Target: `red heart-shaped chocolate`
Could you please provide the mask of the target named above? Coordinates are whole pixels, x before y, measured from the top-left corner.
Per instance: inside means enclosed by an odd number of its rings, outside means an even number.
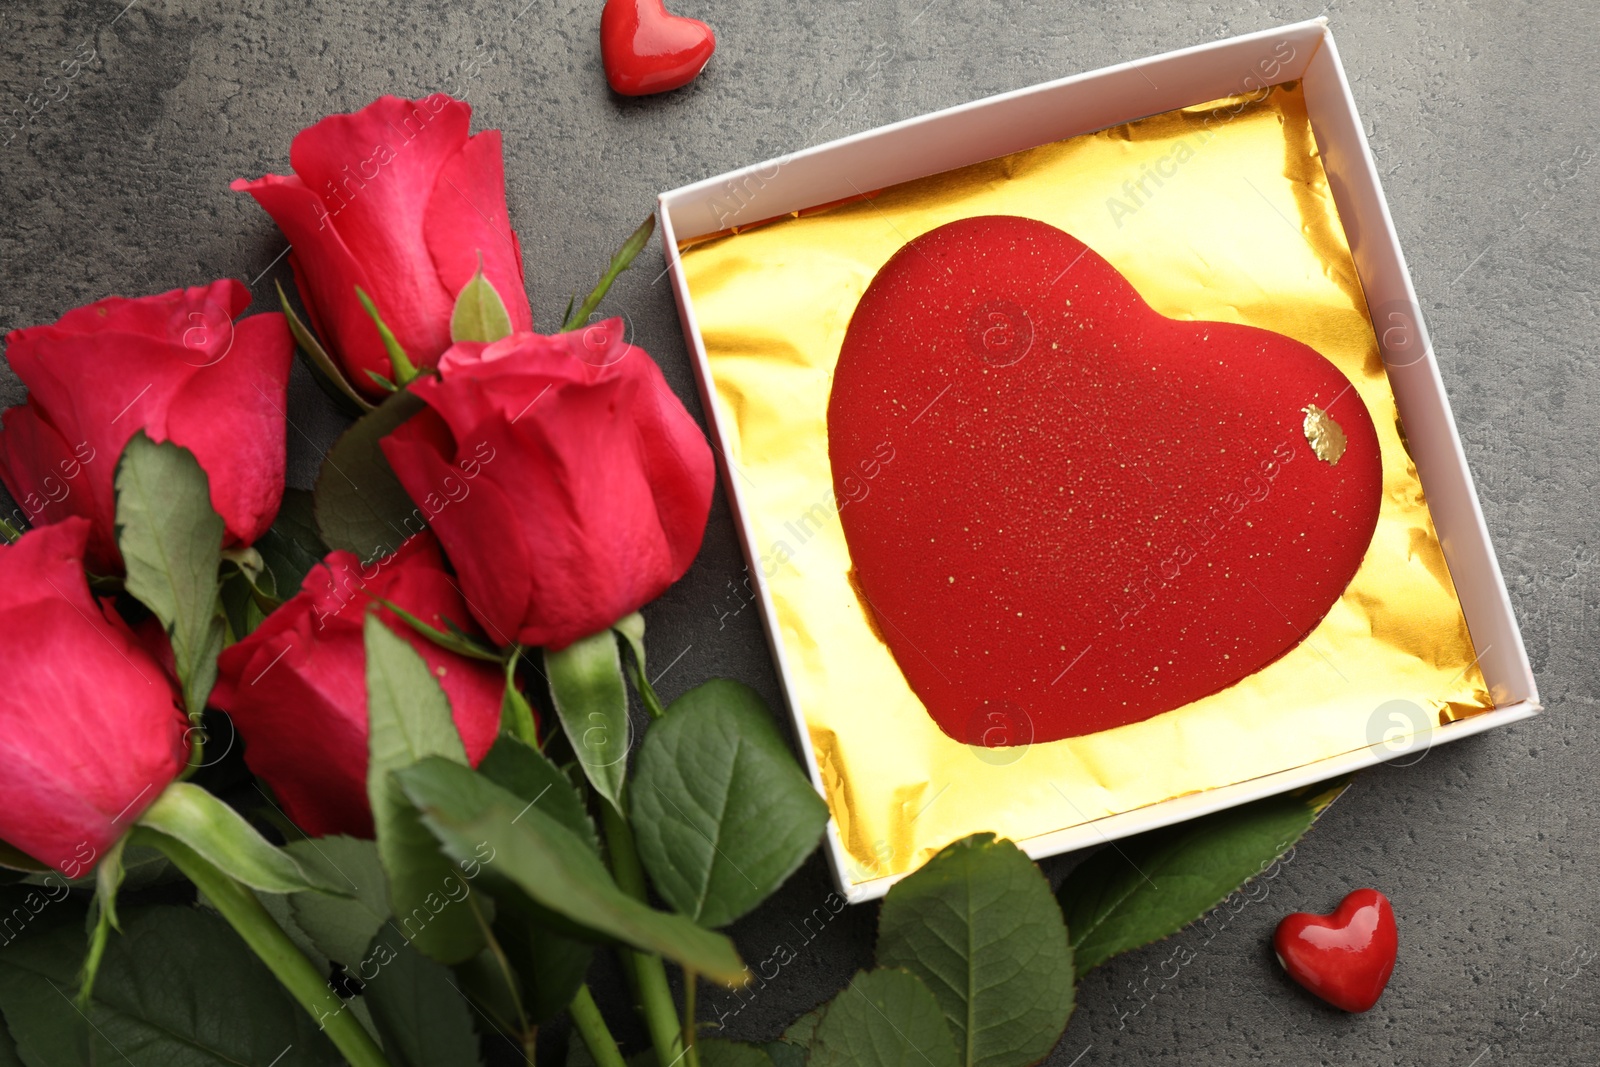
[[[634,97],[677,89],[693,80],[707,64],[716,47],[714,31],[700,20],[668,14],[662,0],[606,0],[601,19],[601,52],[607,80],[616,92]]]
[[[1282,919],[1273,938],[1278,961],[1296,982],[1326,1001],[1346,1011],[1359,1013],[1370,1009],[1379,999],[1394,969],[1397,951],[1397,930],[1392,906],[1387,898],[1375,889],[1365,888],[1349,893],[1330,916],[1296,912]]]
[[[1339,598],[1360,565],[1376,524],[1383,480],[1378,441],[1361,397],[1338,369],[1312,348],[1276,333],[1241,325],[1168,319],[1150,309],[1117,270],[1073,237],[1044,223],[1007,215],[950,222],[910,242],[883,267],[854,310],[835,372],[828,413],[830,461],[857,588],[909,684],[943,731],[960,742],[993,747],[1078,736],[1142,720],[1212,694],[1263,668],[1299,643]]]

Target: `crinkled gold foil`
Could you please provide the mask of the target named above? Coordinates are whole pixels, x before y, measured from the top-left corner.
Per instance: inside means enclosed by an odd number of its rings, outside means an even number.
[[[682,264],[707,351],[727,449],[748,510],[764,581],[774,601],[794,694],[814,745],[830,806],[858,882],[907,871],[963,834],[988,830],[1019,841],[1197,791],[1246,780],[1378,744],[1492,707],[1414,466],[1400,439],[1397,413],[1359,284],[1297,84],[1184,109],[890,188],[859,201],[684,245]],[[1027,215],[1072,233],[1119,269],[1157,311],[1174,318],[1244,323],[1286,334],[1319,350],[1356,385],[1372,414],[1382,449],[1385,494],[1375,535],[1357,576],[1323,621],[1289,654],[1225,691],[1135,725],[1025,748],[970,749],[941,733],[906,683],[858,596],[834,496],[825,419],[833,371],[853,309],[880,267],[906,242],[944,223],[981,214]]]

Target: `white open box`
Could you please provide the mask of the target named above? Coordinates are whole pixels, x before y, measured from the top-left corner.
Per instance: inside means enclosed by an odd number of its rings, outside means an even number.
[[[1142,118],[1287,81],[1303,80],[1307,109],[1370,310],[1407,438],[1495,707],[1491,711],[1450,723],[1416,738],[1414,749],[1451,741],[1536,714],[1541,708],[1534,678],[1493,551],[1404,259],[1331,32],[1320,18],[1162,55],[1018,90],[851,136],[664,193],[658,201],[663,243],[689,348],[694,354],[701,397],[721,453],[728,427],[716,401],[709,363],[678,254],[679,241],[774,217]],[[1259,778],[1165,801],[1018,842],[1033,858],[1063,853],[1181,821],[1316,782],[1394,758],[1395,751],[1376,745]],[[773,603],[759,566],[749,570],[812,780],[822,789],[816,757],[794,693]],[[899,876],[852,884],[845,875],[851,864],[832,826],[826,837],[839,890],[853,903],[881,897]],[[748,560],[759,558],[738,479],[723,471]]]

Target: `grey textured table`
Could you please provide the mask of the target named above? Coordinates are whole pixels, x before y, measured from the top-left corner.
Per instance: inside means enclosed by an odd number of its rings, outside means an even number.
[[[1599,168],[1564,177],[1560,164],[1600,141],[1593,46],[1600,37],[1600,5],[1455,0],[1319,4],[1310,0],[1056,4],[955,0],[769,4],[678,0],[677,9],[714,23],[720,51],[693,87],[661,98],[622,101],[605,91],[596,44],[600,0],[379,4],[238,0],[94,0],[20,4],[0,9],[0,98],[15,108],[86,41],[97,53],[61,100],[0,152],[0,328],[39,323],[108,293],[143,294],[231,275],[251,283],[257,310],[270,308],[285,240],[229,179],[285,169],[291,135],[327,112],[358,108],[378,95],[455,88],[475,105],[475,126],[504,129],[511,213],[521,237],[536,319],[548,328],[665,188],[893,120],[1103,65],[1326,13],[1331,17],[1427,317],[1488,520],[1549,711],[1544,717],[1435,751],[1414,766],[1368,771],[1307,839],[1261,901],[1242,909],[1217,935],[1181,934],[1198,957],[1163,987],[1168,946],[1129,955],[1090,975],[1052,1064],[1595,1064],[1600,1054],[1600,886],[1596,882],[1595,726],[1597,583],[1596,446],[1600,436],[1600,359],[1595,350]],[[764,1038],[839,987],[870,958],[876,907],[850,908],[808,943],[795,922],[830,892],[821,859],[813,859],[772,902],[734,931],[749,960],[787,942],[799,957],[743,1008],[729,997],[704,996],[706,1020],[724,1017],[728,1036]],[[1386,996],[1368,1016],[1346,1017],[1301,994],[1273,965],[1266,938],[1283,912],[1329,909],[1350,887],[1383,887],[1400,916],[1401,958]],[[720,493],[701,554],[689,576],[648,612],[652,661],[672,665],[659,684],[666,698],[715,673],[738,677],[780,700],[760,624],[751,611],[718,622],[719,604],[744,564]],[[610,298],[693,412],[700,412],[674,308],[654,247]],[[305,484],[336,422],[310,383],[296,380],[291,478]],[[596,974],[609,1014],[622,1016],[614,975]],[[0,401],[17,403],[23,390],[6,371]],[[1045,863],[1059,879],[1073,858]]]

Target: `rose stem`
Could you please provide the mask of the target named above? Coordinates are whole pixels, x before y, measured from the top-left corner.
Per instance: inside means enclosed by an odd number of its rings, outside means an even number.
[[[684,996],[685,1004],[684,1008],[683,1039],[688,1067],[700,1067],[699,1053],[695,1043],[696,1019],[696,998],[698,975],[694,968],[686,967],[683,970],[685,992]]]
[[[156,846],[201,892],[325,1032],[352,1067],[391,1067],[376,1043],[296,945],[288,937],[249,889],[228,875],[182,843],[161,833],[138,833],[139,843]]]
[[[675,1064],[683,1054],[680,1033],[680,1023],[661,957],[623,947],[618,950],[624,965],[634,976],[641,1007],[660,1064]],[[599,804],[614,876],[619,887],[641,902],[648,902],[643,870],[631,830],[622,814],[603,798]]]
[[[587,984],[582,984],[569,1007],[569,1012],[574,1024],[597,1067],[625,1067],[625,1061],[602,1016]]]

